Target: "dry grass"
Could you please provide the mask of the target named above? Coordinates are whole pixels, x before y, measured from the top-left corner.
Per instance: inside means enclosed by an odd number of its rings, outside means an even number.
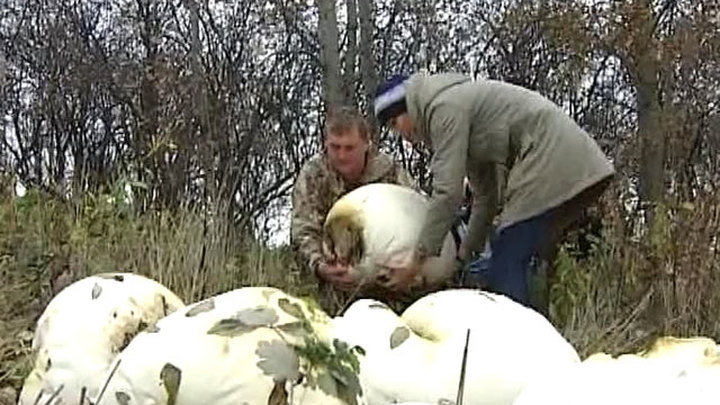
[[[654,226],[650,229],[632,225],[640,218],[631,216],[617,207],[611,207],[605,215],[606,219],[603,238],[595,243],[593,253],[581,260],[573,259],[565,249],[560,256],[558,266],[558,278],[553,288],[551,313],[554,322],[583,355],[598,351],[618,353],[643,347],[656,337],[663,335],[689,336],[702,335],[720,340],[720,264],[717,259],[717,238],[720,227],[720,201],[716,194],[699,197],[693,204],[675,203],[660,207],[655,212]]]
[[[146,275],[163,283],[188,302],[245,285],[273,285],[302,296],[312,296],[335,308],[342,303],[320,293],[316,285],[300,272],[286,249],[271,250],[239,238],[216,216],[198,214],[184,208],[173,214],[159,212],[137,217],[121,203],[109,201],[107,195],[86,198],[80,210],[36,194],[29,194],[23,200],[0,200],[0,277],[3,281],[0,291],[0,387],[9,385],[19,389],[29,369],[30,339],[34,322],[51,297],[67,283],[97,272],[127,271]],[[565,251],[560,255],[558,276],[551,295],[551,319],[584,356],[597,351],[616,353],[640,348],[655,336],[669,334],[686,336],[703,335],[720,340],[720,271],[715,248],[720,206],[717,196],[702,196],[692,206],[679,204],[658,210],[655,228],[638,233],[630,225],[636,220],[615,207],[608,210],[604,236],[589,256],[578,260]]]
[[[137,217],[123,204],[108,200],[108,194],[86,199],[80,211],[37,194],[28,194],[26,198],[0,201],[0,214],[3,224],[0,230],[0,306],[4,310],[0,316],[0,387],[8,385],[19,388],[29,369],[30,338],[35,321],[54,294],[71,282],[92,274],[111,271],[125,271],[145,275],[162,283],[188,302],[246,285],[273,285],[299,295],[312,295],[318,292],[296,268],[289,252],[282,249],[272,250],[241,240],[216,217],[200,215],[184,208],[175,213],[159,212]]]

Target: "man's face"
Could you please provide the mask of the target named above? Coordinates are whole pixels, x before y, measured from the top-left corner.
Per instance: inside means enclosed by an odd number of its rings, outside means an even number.
[[[343,133],[328,133],[326,137],[325,144],[330,164],[344,179],[350,181],[357,180],[362,174],[365,167],[365,157],[369,147],[369,141],[363,138],[356,127]]]
[[[389,128],[395,132],[399,133],[404,140],[413,143],[417,142],[414,136],[414,126],[410,118],[408,113],[404,113],[399,115],[388,120],[388,124]]]

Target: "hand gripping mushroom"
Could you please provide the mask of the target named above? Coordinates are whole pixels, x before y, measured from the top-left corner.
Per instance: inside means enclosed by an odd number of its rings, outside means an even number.
[[[428,201],[424,196],[410,188],[394,184],[372,183],[358,188],[346,194],[335,203],[327,215],[324,226],[324,247],[328,256],[349,266],[358,283],[374,285],[376,277],[393,269],[404,268],[414,265],[414,256],[421,227],[428,210]],[[417,281],[419,288],[430,287],[439,284],[451,277],[455,265],[456,248],[451,233],[447,233],[440,257],[430,257],[420,270]]]

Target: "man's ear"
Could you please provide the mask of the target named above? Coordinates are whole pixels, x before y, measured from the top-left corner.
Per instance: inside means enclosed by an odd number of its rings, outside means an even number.
[[[371,150],[373,145],[372,140],[369,139],[366,143],[365,141],[365,153],[367,154]]]

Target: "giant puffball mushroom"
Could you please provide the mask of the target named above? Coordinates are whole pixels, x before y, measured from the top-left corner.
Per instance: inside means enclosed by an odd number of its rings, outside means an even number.
[[[439,401],[435,403],[415,402],[406,402],[396,403],[393,405],[454,405],[454,402],[448,400],[446,401]]]
[[[680,338],[673,336],[658,337],[646,350],[640,351],[637,355],[647,358],[659,360],[678,367],[715,365],[720,366],[720,349],[714,340],[706,337]]]
[[[366,284],[373,284],[378,275],[390,269],[405,268],[413,265],[415,251],[419,241],[419,234],[428,210],[428,199],[413,189],[395,184],[373,183],[354,189],[336,201],[327,215],[324,225],[324,248],[339,260],[351,266],[351,272],[357,281]],[[431,288],[450,278],[454,269],[456,248],[450,232],[446,236],[441,255],[428,258],[419,272],[417,283],[418,288]]]
[[[644,404],[665,405],[708,405],[720,403],[720,349],[713,340],[705,338],[689,338],[661,337],[648,350],[630,354],[623,354],[616,357],[603,352],[595,353],[580,363],[567,366],[540,378],[527,385],[513,405],[538,405],[542,404],[565,405],[576,404],[599,405],[611,404],[626,405]]]
[[[139,275],[127,273],[105,273],[84,278],[71,284],[61,291],[51,300],[38,320],[32,343],[34,358],[34,367],[24,382],[19,401],[19,405],[46,404],[79,404],[83,395],[89,398],[97,394],[102,382],[102,377],[117,355],[139,331],[185,305],[176,295],[158,282]]]
[[[352,405],[363,403],[356,369],[352,367],[358,355],[354,349],[332,340],[331,320],[320,308],[271,287],[244,287],[214,296],[193,304],[157,322],[156,327],[139,334],[118,357],[118,368],[109,378],[109,385],[98,404],[188,405],[211,404],[217,405],[258,404],[303,404]]]
[[[463,397],[466,404],[510,405],[524,385],[535,378],[563,365],[577,363],[581,360],[576,351],[542,315],[503,296],[476,290],[456,289],[432,293],[416,301],[400,317],[383,303],[370,299],[362,299],[355,302],[340,316],[333,319],[335,336],[351,345],[358,345],[364,349],[365,355],[360,358],[360,377],[367,402],[371,405],[383,405],[391,403],[414,402],[436,404],[455,400],[458,393],[460,374],[468,329],[470,330]]]

